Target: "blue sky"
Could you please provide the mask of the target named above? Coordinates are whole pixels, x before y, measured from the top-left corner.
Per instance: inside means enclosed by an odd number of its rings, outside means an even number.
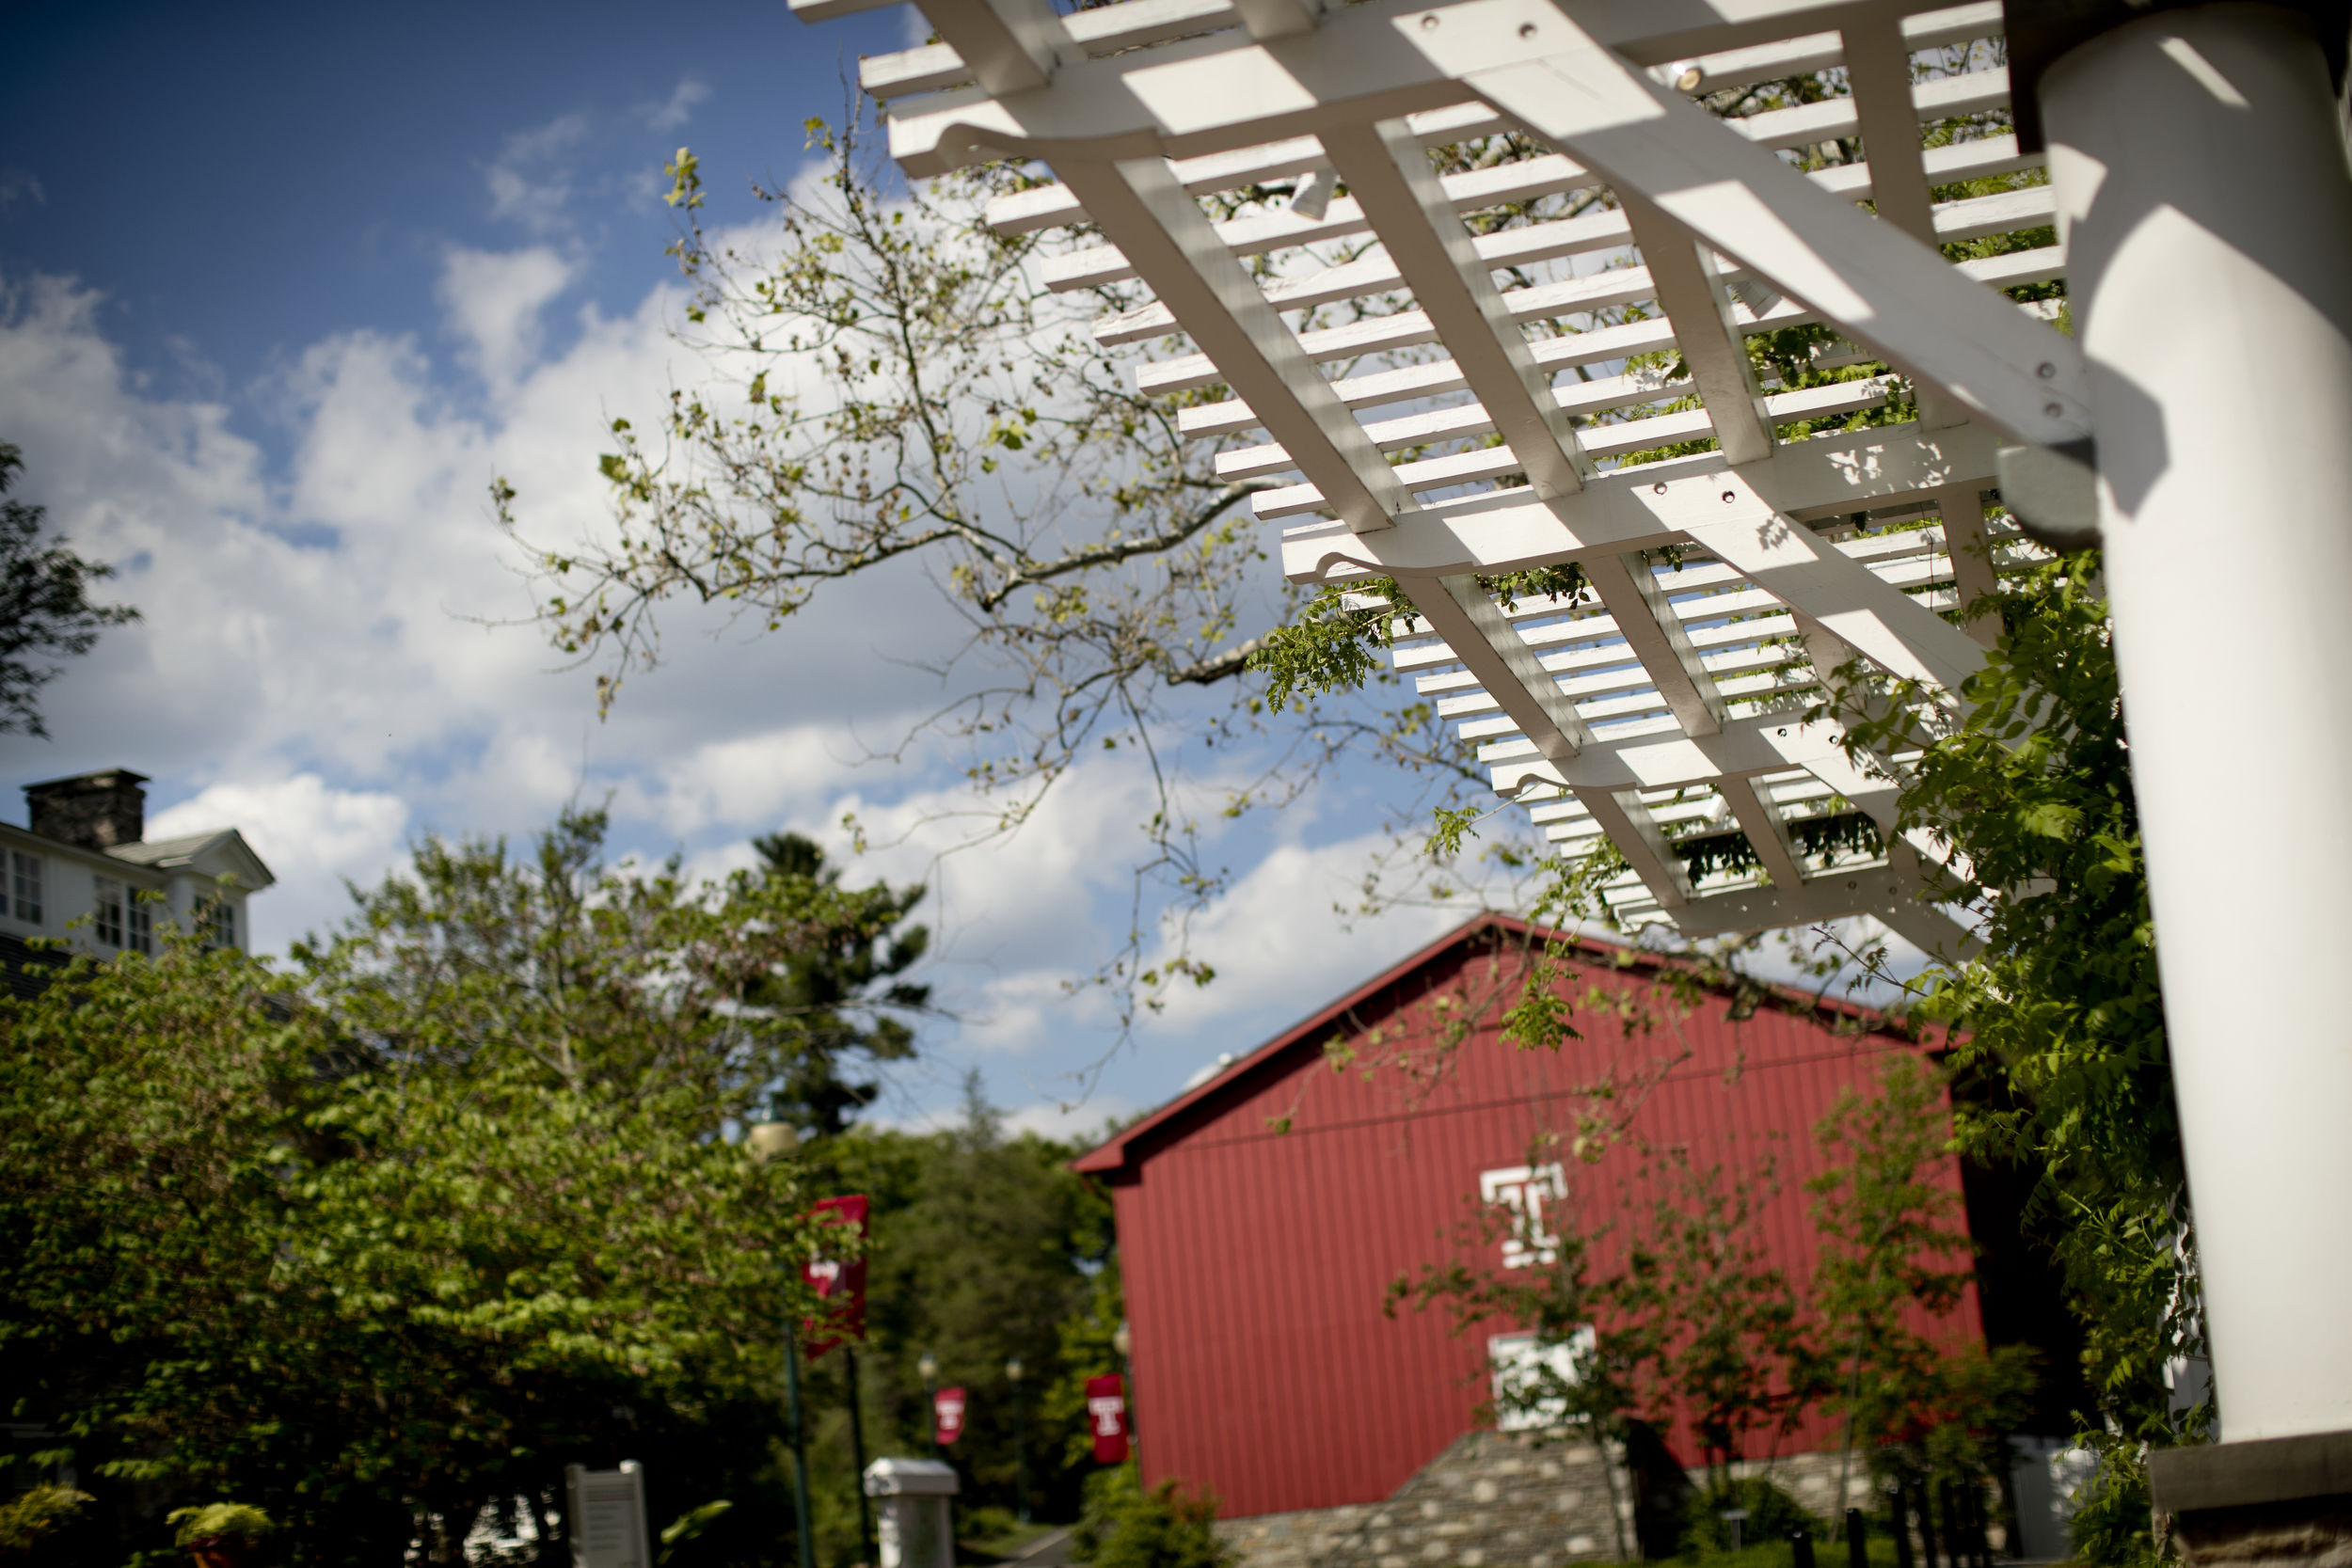
[[[1414,909],[1366,922],[1339,916],[1379,835],[1387,780],[1367,778],[1228,831],[1211,849],[1235,880],[1196,929],[1219,975],[1110,1057],[1083,1105],[1065,1105],[1114,1042],[1101,999],[1065,991],[1116,944],[1148,792],[1132,762],[1089,763],[1014,842],[951,855],[934,819],[961,804],[958,757],[920,747],[900,765],[866,761],[940,692],[906,657],[940,645],[933,591],[905,573],[844,593],[772,638],[674,617],[668,663],[599,723],[587,674],[562,671],[531,629],[505,626],[529,601],[484,498],[492,473],[516,479],[542,538],[604,515],[595,462],[603,425],[699,373],[668,331],[675,302],[661,165],[680,143],[698,151],[717,224],[756,221],[749,180],[787,181],[801,164],[804,119],[838,111],[855,55],[905,41],[900,10],[805,28],[774,1],[691,7],[54,7],[13,17],[11,92],[0,100],[0,436],[25,450],[25,489],[84,549],[121,564],[119,591],[147,614],[51,688],[52,742],[0,738],[8,786],[114,764],[151,773],[151,832],[240,826],[281,878],[255,907],[263,947],[337,917],[342,879],[380,877],[419,831],[529,833],[571,798],[612,799],[622,847],[714,871],[746,862],[752,836],[789,824],[836,842],[851,810],[886,843],[850,876],[931,879],[941,953],[930,976],[961,1020],[927,1029],[925,1060],[896,1082],[885,1114],[913,1121],[953,1104],[967,1066],[1028,1126],[1081,1130],[1165,1098],[1220,1052],[1244,1050],[1449,926],[1456,914]]]

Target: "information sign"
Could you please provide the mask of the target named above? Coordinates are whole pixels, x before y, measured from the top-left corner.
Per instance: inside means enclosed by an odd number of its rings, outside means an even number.
[[[612,1471],[593,1471],[577,1465],[566,1466],[570,1545],[574,1568],[654,1568],[646,1526],[642,1467],[630,1460]]]

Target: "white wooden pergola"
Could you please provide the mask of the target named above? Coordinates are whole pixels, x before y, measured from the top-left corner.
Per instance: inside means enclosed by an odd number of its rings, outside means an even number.
[[[2229,994],[2182,963],[2259,910],[2315,970],[2352,951],[2352,735],[2333,672],[2352,665],[2352,624],[2330,596],[2352,574],[2352,513],[2339,473],[2352,418],[2352,197],[2328,43],[2284,8],[2079,0],[2029,22],[2028,145],[1994,127],[1922,132],[2011,103],[2002,7],[1844,0],[1129,0],[1060,15],[1044,0],[916,0],[940,42],[864,61],[863,86],[888,107],[891,153],[911,176],[1003,158],[1041,166],[1053,180],[992,206],[1006,230],[1084,224],[1096,235],[1051,262],[1057,287],[1138,278],[1152,299],[1097,323],[1104,342],[1171,345],[1136,367],[1143,390],[1183,396],[1182,428],[1223,439],[1221,474],[1282,482],[1254,497],[1295,583],[1393,578],[1415,608],[1396,657],[1551,838],[1572,848],[1606,835],[1630,868],[1612,891],[1617,912],[1702,935],[1871,914],[1930,950],[1957,951],[1966,933],[1922,901],[1918,851],[1893,832],[1894,784],[1851,760],[1835,721],[1801,721],[1824,673],[1856,658],[1951,705],[1993,629],[1948,616],[2027,546],[1988,491],[2049,531],[2105,536],[2203,1256],[2214,1356],[2233,1438],[2352,1427],[2352,1220],[2290,1257],[2273,1234],[2281,1192],[2352,1192],[2352,1053],[2323,987]],[[1758,384],[1746,336],[1811,322],[1898,373],[1801,388]],[[2315,825],[2299,864],[2213,846],[2255,787],[2271,812]],[[1695,101],[1721,87],[1828,71],[1834,97],[1728,119]],[[1481,579],[1574,562],[1578,595],[1499,597]],[[1440,177],[1426,150],[1509,132],[1522,150]],[[1887,850],[1830,849],[1807,825],[1850,810],[1876,820]],[[2064,238],[1954,264],[1940,245],[2053,228]],[[2078,334],[2003,290],[2065,278]],[[1901,424],[1794,432],[1900,396],[1917,411]],[[1939,203],[1935,190],[2043,165],[2050,180]],[[1500,228],[1466,216],[1576,193],[1606,194]],[[1867,160],[1805,171],[1788,151],[1856,138]],[[1676,386],[1628,365],[1670,350],[1689,374]],[[2230,1053],[2249,1026],[2269,1053],[2251,1075]],[[812,20],[884,0],[792,0]],[[1693,857],[1691,844],[1738,838],[1745,853]]]
[[[2002,439],[2067,440],[2086,435],[2080,356],[2062,335],[1995,291],[2063,274],[2054,245],[1953,267],[1926,243],[2048,228],[2056,206],[2047,185],[1936,206],[1931,189],[2038,163],[2002,134],[1923,150],[1920,125],[2006,105],[2008,75],[1988,45],[1960,73],[1914,84],[1914,51],[1998,39],[2000,6],[1979,3],[1824,33],[1804,6],[1748,6],[1759,20],[1725,24],[1715,6],[1625,5],[1565,16],[1546,0],[1429,6],[1133,0],[1058,17],[1046,5],[926,0],[940,43],[863,62],[866,88],[891,103],[891,151],[914,175],[1002,156],[1043,162],[1056,182],[996,203],[989,217],[1007,230],[1089,223],[1104,238],[1049,263],[1059,288],[1139,277],[1156,299],[1097,323],[1104,343],[1191,342],[1137,367],[1144,390],[1194,395],[1179,420],[1200,436],[1242,437],[1216,459],[1224,477],[1291,480],[1254,497],[1259,517],[1284,520],[1284,570],[1299,583],[1392,577],[1418,610],[1395,657],[1549,836],[1573,852],[1606,833],[1630,868],[1606,892],[1621,919],[1665,919],[1693,937],[1872,913],[1932,951],[1965,940],[1919,893],[1917,852],[1892,835],[1893,788],[1851,763],[1835,724],[1795,722],[1820,668],[1862,657],[1947,694],[1977,665],[1979,646],[1939,612],[1992,580],[1984,502]],[[1783,429],[1885,404],[1883,376],[1800,389],[1759,386],[1741,336],[1826,318],[1927,387],[1917,423],[1788,442]],[[1842,65],[1852,96],[1721,120],[1690,95]],[[1525,127],[1554,148],[1439,179],[1423,150]],[[1892,852],[1805,851],[1807,823],[1855,810],[1876,818]],[[1465,213],[1603,190],[1591,211],[1470,234]],[[1590,590],[1499,601],[1480,578],[1574,562]],[[1203,200],[1270,181],[1292,185],[1288,205],[1215,222]],[[1801,175],[1779,151],[1859,135],[1870,159]],[[1667,388],[1625,361],[1677,351],[1691,375]],[[1383,308],[1334,327],[1314,325],[1317,309],[1375,298]],[[1714,452],[1644,463],[1645,451],[1712,438]],[[1329,244],[1370,237],[1378,246],[1335,259]]]

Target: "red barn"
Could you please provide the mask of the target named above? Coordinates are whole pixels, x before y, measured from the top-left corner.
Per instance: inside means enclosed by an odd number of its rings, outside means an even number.
[[[1590,1164],[1572,1152],[1578,1113],[1600,1106],[1647,1144],[1751,1171],[1769,1156],[1777,1181],[1754,1217],[1757,1238],[1793,1279],[1809,1275],[1816,1247],[1804,1181],[1826,1163],[1810,1132],[1845,1090],[1869,1091],[1884,1053],[1918,1049],[1870,1011],[1788,990],[1702,983],[1652,957],[1581,939],[1553,985],[1580,1035],[1555,1051],[1516,1049],[1499,1039],[1498,1020],[1538,956],[1543,934],[1506,917],[1477,918],[1232,1064],[1076,1162],[1113,1190],[1132,1336],[1136,1418],[1146,1480],[1179,1478],[1215,1487],[1228,1518],[1338,1508],[1385,1499],[1473,1427],[1489,1386],[1486,1336],[1453,1334],[1442,1312],[1383,1309],[1392,1281],[1475,1246],[1502,1267],[1504,1247],[1537,1247],[1547,1227],[1640,1193],[1627,1142]],[[2003,1243],[1979,1266],[1978,1289],[1944,1331],[2016,1339],[2050,1315],[2051,1283]],[[1971,1227],[2016,1235],[2015,1184],[1979,1171],[1965,1192]],[[1513,1206],[1520,1238],[1474,1241],[1464,1228],[1482,1202]],[[1817,1419],[1783,1449],[1834,1449],[1837,1435]],[[1596,1102],[1590,1086],[1606,1079],[1616,1099]],[[1944,1176],[1958,1190],[1964,1175],[1953,1162]]]

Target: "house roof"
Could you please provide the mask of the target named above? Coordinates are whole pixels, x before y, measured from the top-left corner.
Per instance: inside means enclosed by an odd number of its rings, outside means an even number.
[[[1516,916],[1488,912],[1476,916],[1377,974],[1126,1127],[1072,1163],[1072,1168],[1086,1174],[1108,1176],[1140,1163],[1142,1145],[1166,1142],[1184,1123],[1208,1113],[1203,1104],[1259,1078],[1287,1070],[1294,1053],[1319,1051],[1329,1028],[1353,1009],[1490,931],[1534,942],[1553,940],[1637,969],[1653,971],[1680,965],[1681,959],[1616,942],[1542,927]],[[1761,989],[1789,1010],[1859,1022],[1874,1031],[1898,1027],[1882,1010],[1821,996],[1792,987],[1766,984]],[[1734,988],[1718,984],[1708,988],[1728,995]]]
[[[274,876],[235,829],[225,829],[174,838],[119,846],[99,851],[108,858],[160,870],[194,869],[214,874],[232,873],[246,891],[255,891],[275,883]]]

